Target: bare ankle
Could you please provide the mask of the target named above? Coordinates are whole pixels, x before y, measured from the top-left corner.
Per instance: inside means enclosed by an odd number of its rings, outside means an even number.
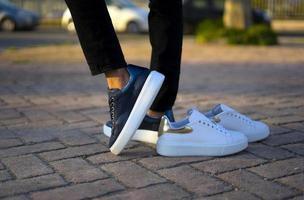
[[[147,115],[153,118],[161,118],[164,114],[164,112],[158,112],[151,110],[150,109],[147,113]]]
[[[108,85],[109,88],[112,89],[121,89],[128,83],[129,79],[129,74],[126,68],[122,68],[114,70],[105,73],[106,78]]]

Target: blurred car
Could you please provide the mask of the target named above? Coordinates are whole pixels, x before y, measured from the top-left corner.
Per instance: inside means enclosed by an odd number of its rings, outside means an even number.
[[[7,0],[0,0],[0,29],[3,31],[27,30],[31,30],[35,28],[36,28],[39,23],[39,16],[35,13],[19,8]]]
[[[184,0],[183,3],[184,24],[184,28],[186,33],[193,33],[200,22],[206,19],[219,19],[223,17],[224,11],[224,1],[222,0]],[[271,19],[266,12],[256,9],[252,9],[252,13],[253,23],[258,24],[263,24],[270,25],[271,21]]]
[[[128,0],[106,0],[107,7],[115,30],[118,32],[123,32],[134,33],[147,32],[148,30],[148,13],[149,12],[144,9],[137,6],[130,1]],[[67,9],[64,13],[62,19],[62,26],[67,29],[67,30],[72,32],[76,30],[75,29],[73,21],[69,9]]]

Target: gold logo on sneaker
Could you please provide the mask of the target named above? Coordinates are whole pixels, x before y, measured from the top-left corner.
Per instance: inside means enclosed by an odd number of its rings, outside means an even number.
[[[166,133],[181,134],[188,134],[192,132],[193,131],[192,127],[188,126],[187,125],[180,128],[176,128],[176,129],[170,127],[169,123],[169,119],[165,116],[163,116],[160,123],[158,134],[158,136],[160,136]]]

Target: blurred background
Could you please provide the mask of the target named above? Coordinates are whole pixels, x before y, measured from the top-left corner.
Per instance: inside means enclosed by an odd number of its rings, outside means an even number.
[[[203,43],[213,41],[220,41],[225,37],[227,42],[233,44],[247,43],[252,44],[262,43],[265,45],[272,45],[277,43],[276,35],[283,36],[301,36],[304,32],[304,0],[249,0],[243,1],[231,0],[184,0],[184,26],[185,34],[194,36],[197,42]],[[75,32],[73,21],[64,1],[62,0],[0,0],[0,26],[1,30],[0,43],[0,48],[15,47],[26,45],[38,45],[48,43],[75,42],[75,37],[68,34]],[[120,33],[137,34],[147,33],[148,29],[147,14],[148,16],[148,0],[106,0],[111,17],[116,31]],[[258,35],[263,33],[270,37],[261,41],[256,41],[262,39],[251,38],[248,32]],[[239,31],[251,28],[251,31]],[[40,39],[37,42],[37,32]],[[19,34],[11,34],[16,31]],[[33,31],[29,33],[23,31]]]
[[[251,88],[253,92],[264,91],[268,80],[271,88],[278,93],[284,90],[277,85],[283,80],[287,70],[291,73],[289,79],[291,84],[299,85],[301,81],[299,71],[304,64],[303,58],[304,44],[304,0],[183,0],[184,37],[181,84],[181,92],[189,92],[197,90],[210,93],[223,90],[240,92],[247,91]],[[55,81],[56,88],[48,83],[48,75],[57,74],[69,74],[73,71],[78,80],[86,79],[77,85],[80,93],[84,91],[92,90],[96,91],[105,86],[92,81],[81,50],[70,13],[63,0],[0,0],[0,68],[3,88],[21,86],[30,89],[38,87],[39,81],[46,81],[43,89],[37,93],[52,90],[57,93],[61,88],[66,92],[71,92],[75,84],[69,80],[64,79]],[[151,51],[148,34],[148,24],[149,0],[106,0],[108,8],[114,27],[118,34],[124,54],[128,62],[145,66],[149,66]],[[20,75],[21,80],[16,80],[16,75]],[[188,70],[191,66],[195,66],[192,70]],[[191,79],[196,75],[198,79]],[[251,65],[255,67],[249,69]],[[204,81],[208,81],[207,86]],[[213,79],[209,77],[218,77]]]

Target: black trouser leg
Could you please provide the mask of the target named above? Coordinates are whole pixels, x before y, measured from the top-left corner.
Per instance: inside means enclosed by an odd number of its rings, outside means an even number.
[[[151,108],[153,111],[165,111],[171,108],[174,104],[178,90],[180,71],[181,58],[183,34],[182,11],[182,0],[150,0],[149,26],[150,32],[150,41],[152,46],[151,69],[156,70],[165,75],[165,81],[160,91]]]
[[[109,71],[115,69],[126,67],[127,65],[122,52],[118,39],[116,35],[104,0],[65,0],[68,6],[71,13],[80,42],[82,48],[88,64],[90,68],[92,74],[95,75]]]
[[[165,75],[165,81],[160,91],[151,108],[153,111],[164,111],[170,109],[174,104],[177,95],[179,79],[182,45],[182,0],[150,0],[149,26],[150,30],[150,41],[152,46],[151,69],[159,71]],[[65,0],[71,12],[79,39],[82,48],[93,75],[99,74],[108,71],[119,68],[126,67],[127,65],[125,60],[118,40],[116,35],[104,0]]]

